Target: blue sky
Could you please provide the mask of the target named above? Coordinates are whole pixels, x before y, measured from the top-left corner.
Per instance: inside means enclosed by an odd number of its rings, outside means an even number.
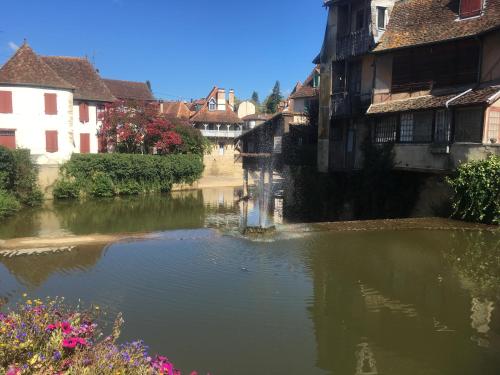
[[[237,97],[248,98],[255,89],[263,99],[269,93],[276,80],[280,80],[285,93],[290,90],[298,80],[304,80],[313,68],[311,61],[320,49],[326,21],[326,13],[321,0],[112,0],[14,0],[3,2],[0,20],[0,63],[4,63],[13,52],[12,47],[22,44],[25,37],[37,53],[44,55],[86,56],[93,58],[103,77],[141,81],[150,80],[157,97],[173,100],[205,97],[213,85],[235,89]]]

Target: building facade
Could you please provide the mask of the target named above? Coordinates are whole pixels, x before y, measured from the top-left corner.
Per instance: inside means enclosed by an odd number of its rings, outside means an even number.
[[[365,113],[371,102],[374,72],[373,62],[374,58],[370,53],[385,31],[395,0],[328,0],[323,3],[328,10],[328,19],[322,49],[315,62],[320,64],[321,79],[318,128],[318,169],[322,172],[353,169],[359,167],[362,162],[360,148],[367,135]]]
[[[461,0],[411,0],[396,3],[388,29],[374,50],[375,64],[375,82],[372,104],[368,111],[372,132],[372,141],[378,144],[394,142],[396,169],[437,172],[453,170],[462,162],[484,158],[491,154],[500,155],[500,0]]]

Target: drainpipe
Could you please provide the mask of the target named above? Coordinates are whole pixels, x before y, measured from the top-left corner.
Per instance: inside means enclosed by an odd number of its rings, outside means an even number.
[[[465,95],[472,91],[472,88],[471,88],[467,90],[448,100],[445,105],[448,110],[449,108],[450,103]]]

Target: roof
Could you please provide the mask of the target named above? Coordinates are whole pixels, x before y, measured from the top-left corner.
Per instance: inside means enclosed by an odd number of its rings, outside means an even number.
[[[92,100],[106,102],[112,102],[116,100],[88,60],[84,58],[46,56],[40,59],[51,67],[57,74],[60,77],[71,84],[75,87],[74,99],[79,100]]]
[[[106,85],[114,96],[119,99],[126,100],[154,101],[155,99],[147,83],[143,82],[125,81],[121,80],[103,79]]]
[[[272,117],[272,115],[270,114],[250,114],[252,115],[248,115],[242,118],[243,121],[266,121]]]
[[[221,110],[209,111],[208,107],[208,103],[211,98],[217,99],[218,88],[214,87],[209,94],[206,99],[199,111],[198,111],[192,116],[190,120],[191,122],[204,123],[231,124],[239,124],[244,122],[238,117],[237,113],[232,110],[230,105],[226,100],[225,110]]]
[[[483,104],[490,104],[496,98],[500,97],[500,85],[496,86],[489,86],[473,89],[467,92],[464,90],[460,92],[449,93],[444,95],[427,95],[419,97],[385,102],[371,105],[366,114],[372,115],[402,112],[446,107],[447,102],[450,107]],[[464,93],[463,96],[459,94]]]
[[[433,44],[445,41],[470,37],[484,33],[500,27],[500,0],[486,0],[482,16],[468,18],[460,20],[458,16],[460,0],[403,0],[395,3],[386,31],[381,38],[379,43],[373,51],[379,52],[427,44]]]
[[[189,119],[191,115],[191,112],[186,103],[178,101],[176,102],[170,102],[166,101],[164,102],[163,103],[163,109],[162,113],[168,116],[172,116],[173,117],[183,119]]]
[[[314,76],[319,73],[319,66],[316,66],[311,73],[307,78],[302,85],[297,85],[294,93],[290,97],[291,99],[308,98],[319,96],[319,89],[313,87],[314,81]]]
[[[7,84],[29,86],[63,89],[74,89],[73,85],[62,78],[34,52],[28,44],[24,43],[16,52],[0,69],[0,84]]]

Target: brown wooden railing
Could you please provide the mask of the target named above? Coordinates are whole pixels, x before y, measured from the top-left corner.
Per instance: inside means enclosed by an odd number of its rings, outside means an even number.
[[[335,61],[343,60],[348,57],[361,55],[369,51],[371,44],[371,39],[367,29],[362,29],[357,31],[352,32],[346,35],[338,36],[337,39],[337,46],[335,56]]]

